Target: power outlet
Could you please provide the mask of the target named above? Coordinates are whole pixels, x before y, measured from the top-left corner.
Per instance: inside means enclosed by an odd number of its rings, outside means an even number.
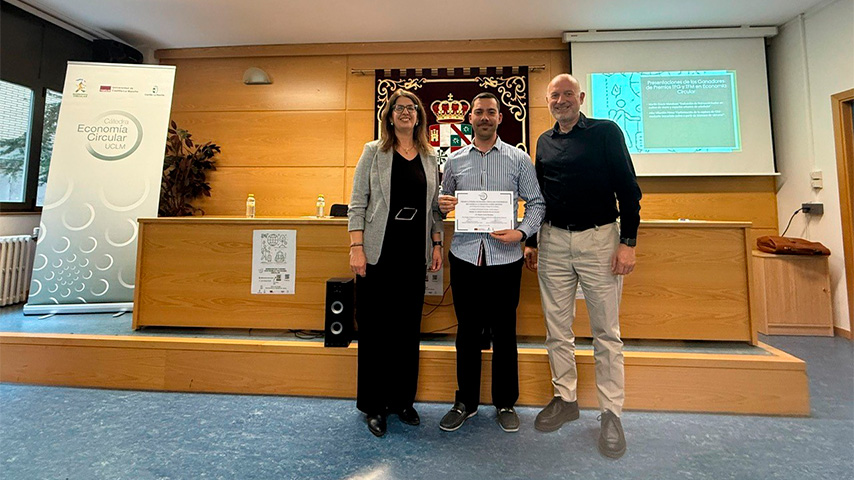
[[[802,210],[804,214],[814,215],[818,216],[823,215],[824,208],[823,207],[823,203],[815,202],[808,203],[802,203]]]

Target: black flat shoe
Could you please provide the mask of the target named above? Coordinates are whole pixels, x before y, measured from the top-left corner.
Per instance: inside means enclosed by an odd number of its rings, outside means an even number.
[[[386,416],[382,414],[375,415],[367,415],[367,426],[371,433],[377,437],[381,437],[384,436],[387,430],[387,423]]]
[[[420,418],[418,412],[411,406],[402,409],[397,412],[399,417],[400,421],[406,424],[414,426],[420,425]]]

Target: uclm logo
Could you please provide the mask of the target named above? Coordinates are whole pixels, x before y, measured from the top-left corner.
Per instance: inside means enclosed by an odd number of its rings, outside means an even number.
[[[101,85],[100,88],[100,92],[111,92],[112,89],[110,85]]]
[[[77,131],[81,136],[85,138],[87,151],[95,158],[105,161],[117,161],[129,157],[140,145],[143,138],[143,128],[138,119],[128,112],[115,110],[103,113],[90,122],[78,124]]]

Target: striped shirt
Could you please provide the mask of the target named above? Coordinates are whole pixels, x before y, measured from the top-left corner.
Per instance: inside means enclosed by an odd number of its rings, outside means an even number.
[[[455,195],[456,190],[514,191],[514,218],[518,218],[518,198],[526,201],[524,217],[516,228],[526,233],[530,237],[537,232],[545,214],[545,203],[541,194],[534,167],[528,154],[516,147],[506,144],[497,137],[495,145],[485,153],[480,152],[473,144],[468,145],[450,155],[445,165],[442,187],[444,195]],[[485,265],[499,265],[511,263],[522,258],[521,245],[516,243],[510,244],[503,243],[485,233],[454,233],[451,252],[457,258],[476,265],[482,248],[485,254]]]

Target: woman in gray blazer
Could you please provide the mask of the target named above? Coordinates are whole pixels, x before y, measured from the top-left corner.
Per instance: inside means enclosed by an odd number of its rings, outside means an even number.
[[[413,93],[402,89],[394,92],[381,114],[380,140],[367,143],[356,167],[349,210],[350,265],[357,278],[358,365],[357,408],[366,414],[369,430],[378,437],[385,434],[388,414],[397,414],[402,422],[417,426],[421,420],[413,406],[417,385],[421,317],[424,298],[426,270],[435,271],[442,266],[443,252],[441,238],[442,224],[438,206],[438,171],[436,158],[427,138],[427,117],[421,102]]]

